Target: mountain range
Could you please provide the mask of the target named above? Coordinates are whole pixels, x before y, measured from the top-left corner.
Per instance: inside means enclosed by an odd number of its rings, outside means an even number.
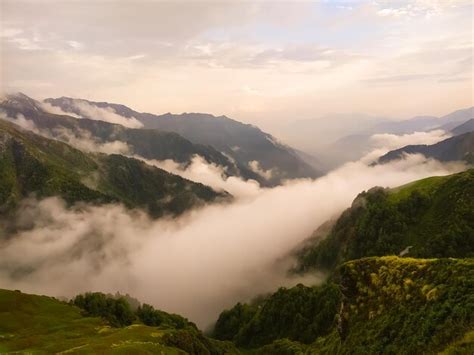
[[[88,118],[92,118],[90,113],[80,109],[85,105],[113,111],[119,115],[129,119],[134,119],[142,123],[144,128],[151,129],[158,129],[162,131],[174,132],[196,144],[204,144],[209,145],[236,161],[240,166],[249,167],[254,162],[258,162],[260,170],[271,172],[270,182],[274,184],[278,183],[285,179],[309,177],[314,178],[321,174],[300,158],[295,150],[285,145],[269,134],[262,131],[256,126],[242,123],[224,116],[214,116],[209,114],[195,113],[172,114],[170,113],[159,115],[134,111],[126,106],[104,102],[95,102],[64,97],[55,99],[51,98],[45,100],[45,102],[64,111]]]
[[[427,132],[437,129],[460,135],[461,131],[452,131],[457,127],[474,118],[474,106],[466,109],[461,109],[440,117],[430,116],[418,116],[404,120],[397,120],[381,117],[357,114],[325,116],[319,119],[297,121],[288,126],[282,134],[289,139],[292,144],[319,158],[320,164],[328,169],[334,168],[345,162],[360,159],[363,155],[368,153],[374,148],[370,140],[371,136],[378,133],[384,133],[401,135],[417,132]],[[472,126],[467,125],[462,133],[466,133],[473,130],[467,130]],[[328,131],[328,127],[337,127],[332,131]]]

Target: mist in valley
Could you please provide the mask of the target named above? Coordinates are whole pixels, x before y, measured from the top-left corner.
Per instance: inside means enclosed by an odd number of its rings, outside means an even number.
[[[71,297],[81,292],[94,291],[127,293],[160,309],[181,314],[205,328],[211,325],[221,311],[240,301],[249,300],[258,295],[274,291],[281,286],[290,286],[300,282],[307,284],[317,284],[323,281],[325,275],[318,273],[301,276],[292,276],[287,272],[293,264],[291,252],[305,240],[322,223],[339,215],[359,193],[374,186],[394,187],[422,178],[435,175],[445,175],[465,169],[464,165],[455,163],[445,164],[415,154],[389,164],[370,166],[370,156],[377,156],[400,144],[434,141],[444,139],[444,133],[435,132],[429,135],[421,134],[399,137],[379,135],[373,138],[378,146],[376,153],[354,162],[350,162],[318,179],[291,180],[280,186],[272,188],[261,188],[256,181],[245,181],[236,177],[226,177],[222,168],[212,165],[197,156],[186,168],[172,161],[148,161],[148,163],[189,179],[207,184],[217,190],[226,190],[234,195],[233,202],[208,205],[191,211],[177,218],[164,218],[152,221],[143,211],[126,209],[120,205],[93,206],[78,204],[69,209],[62,200],[54,197],[41,200],[33,198],[25,200],[11,223],[18,232],[1,241],[0,254],[0,282],[4,288],[19,289],[25,292]]]

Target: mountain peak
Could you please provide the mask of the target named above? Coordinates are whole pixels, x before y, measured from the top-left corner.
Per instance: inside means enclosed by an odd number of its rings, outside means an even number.
[[[11,108],[12,107],[26,111],[31,110],[37,111],[41,111],[41,107],[39,102],[35,100],[21,92],[17,92],[15,93],[7,93],[0,103],[4,104],[8,104]]]

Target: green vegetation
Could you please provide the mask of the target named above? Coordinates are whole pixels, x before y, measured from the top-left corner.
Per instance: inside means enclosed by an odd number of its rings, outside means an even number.
[[[310,343],[317,337],[325,334],[333,324],[339,301],[339,290],[332,282],[319,287],[307,287],[301,284],[289,289],[281,288],[275,293],[262,301],[248,305],[238,304],[231,309],[223,312],[220,316],[215,326],[214,335],[217,339],[235,341],[237,345],[247,347],[255,347],[270,343],[277,339],[286,338],[304,343]]]
[[[59,196],[69,203],[79,202],[100,203],[120,202],[131,208],[139,207],[147,210],[153,218],[167,214],[180,214],[189,208],[227,196],[219,193],[206,186],[192,182],[136,160],[119,155],[86,154],[61,142],[44,138],[31,132],[25,131],[8,122],[0,120],[0,212],[5,214],[14,210],[20,200],[33,194],[40,198],[51,196]]]
[[[232,354],[238,353],[231,343],[219,341],[207,338],[193,326],[187,326],[181,329],[177,329],[167,324],[162,324],[158,327],[151,327],[135,322],[127,326],[119,327],[113,327],[104,319],[85,315],[83,310],[75,306],[50,297],[25,294],[17,291],[0,290],[0,353],[19,351],[23,353],[53,353],[64,352],[88,354],[94,353],[115,354],[161,354]],[[103,313],[101,302],[112,302],[112,298],[97,294],[90,294],[80,302],[88,298],[87,306],[93,312]],[[112,314],[127,314],[105,305],[110,312],[104,316],[108,317]],[[124,306],[124,299],[120,299],[114,304]]]
[[[474,257],[474,168],[465,172],[445,177],[428,178],[393,190],[377,188],[360,194],[354,202],[352,207],[344,212],[326,238],[318,243],[307,245],[299,252],[299,272],[317,268],[331,270],[344,261],[370,256],[397,255],[406,248],[410,247],[408,255],[422,258],[441,257],[454,257],[459,258]]]
[[[417,181],[395,189],[374,188],[359,195],[350,209],[346,210],[334,224],[328,223],[314,233],[298,254],[299,264],[295,271],[301,272],[322,269],[330,273],[327,282],[321,286],[307,287],[300,285],[290,289],[281,289],[258,303],[239,304],[221,314],[216,324],[214,334],[215,338],[230,340],[256,354],[416,354],[420,353],[471,354],[474,348],[474,213],[474,169],[444,177],[434,177]],[[408,255],[419,259],[385,255],[396,255],[409,246]]]
[[[337,268],[330,281],[322,286],[310,288],[299,285],[290,289],[281,289],[267,298],[251,312],[247,309],[246,314],[253,314],[250,321],[243,322],[237,327],[235,321],[249,305],[239,305],[222,313],[216,325],[215,337],[222,334],[222,329],[234,329],[234,342],[241,346],[252,348],[251,353],[260,354],[417,354],[422,353],[471,354],[474,347],[474,259],[422,259],[391,257],[365,258],[348,262]]]
[[[325,353],[405,354],[434,353],[442,351],[449,346],[451,353],[465,353],[464,349],[472,348],[472,333],[474,326],[474,260],[438,259],[420,259],[389,257],[377,258],[373,257],[349,262],[343,265],[338,271],[343,296],[338,327],[331,336],[317,340],[312,346],[314,351]]]

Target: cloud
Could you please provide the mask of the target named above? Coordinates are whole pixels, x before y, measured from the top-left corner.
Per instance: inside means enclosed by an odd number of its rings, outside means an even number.
[[[407,3],[367,2],[351,3],[352,11],[336,9],[340,4],[301,2],[286,4],[275,2],[227,2],[223,3],[181,2],[148,2],[139,8],[127,2],[63,2],[59,4],[6,0],[3,8],[6,14],[2,42],[2,64],[10,70],[3,72],[2,84],[6,89],[29,92],[40,98],[61,96],[88,97],[97,101],[105,99],[126,104],[147,112],[205,112],[228,115],[247,122],[271,125],[279,121],[316,117],[343,109],[349,112],[370,112],[374,114],[407,117],[422,113],[440,115],[471,104],[470,83],[472,65],[459,66],[459,61],[472,55],[471,4],[466,2],[431,1]],[[405,8],[409,5],[420,9],[417,16],[378,16],[377,10]],[[428,18],[422,14],[434,7],[441,9],[439,15]],[[22,40],[26,46],[36,45],[42,49],[27,51],[20,49]]]
[[[372,149],[367,155],[362,158],[361,160],[369,163],[374,161],[391,150],[399,149],[408,145],[417,145],[421,144],[430,145],[434,144],[451,137],[451,133],[438,129],[426,132],[415,132],[413,133],[400,135],[383,133],[384,134],[374,134],[369,139],[369,143]]]
[[[227,175],[224,168],[213,163],[209,163],[202,157],[198,155],[193,156],[189,164],[181,164],[169,159],[161,161],[151,159],[147,159],[136,155],[132,157],[142,160],[150,165],[160,168],[173,174],[178,175],[191,181],[198,182],[211,187],[217,191],[226,191],[235,197],[240,199],[253,197],[260,193],[261,189],[259,183],[254,180],[244,180],[239,177]]]
[[[83,130],[79,128],[73,131],[60,127],[62,128],[56,128],[51,132],[42,129],[39,133],[47,138],[59,140],[71,145],[80,150],[87,152],[97,152],[109,154],[117,154],[128,155],[132,153],[132,148],[125,142],[117,140],[106,142],[101,142],[94,138],[89,131]]]
[[[52,104],[42,101],[44,102],[39,102],[40,105],[43,110],[49,113],[60,115],[66,115],[71,116],[77,118],[82,118],[81,116],[76,114],[73,112],[66,112],[62,110],[59,106],[53,106]]]
[[[228,205],[209,205],[175,219],[150,220],[143,212],[126,210],[122,206],[114,205],[96,207],[83,204],[70,208],[54,197],[42,201],[26,200],[19,210],[19,215],[11,220],[16,226],[18,233],[0,241],[0,281],[1,287],[57,296],[70,296],[90,290],[129,293],[164,310],[183,314],[203,327],[214,321],[221,310],[262,293],[270,292],[280,286],[293,284],[301,280],[288,278],[286,271],[291,261],[282,258],[309,236],[314,229],[349,206],[358,193],[374,186],[394,187],[428,176],[448,174],[461,169],[461,165],[446,165],[418,156],[410,156],[405,159],[384,165],[371,167],[361,162],[350,163],[315,181],[307,180],[293,181],[284,186],[262,190],[251,199],[239,199]],[[320,281],[317,275],[305,283],[311,284]]]
[[[50,131],[46,129],[41,129],[37,127],[34,121],[27,119],[24,115],[19,114],[14,118],[10,117],[4,112],[0,111],[0,118],[11,122],[25,129],[33,132],[47,138],[62,141],[80,150],[87,152],[97,152],[109,154],[117,154],[128,155],[132,154],[132,148],[125,142],[117,140],[108,142],[101,142],[94,138],[89,131],[78,128],[74,131],[62,127],[60,128],[55,128]]]
[[[250,169],[254,172],[261,176],[267,180],[269,180],[272,178],[273,174],[273,169],[265,170],[262,168],[261,167],[259,162],[254,160],[255,161],[250,161],[248,164]]]
[[[111,123],[119,124],[129,128],[140,128],[144,125],[134,117],[127,118],[116,113],[114,109],[110,107],[103,108],[90,104],[84,100],[72,100],[71,105],[76,109],[77,109],[82,117],[91,119],[96,120],[100,120],[105,121]]]
[[[32,131],[36,133],[40,132],[39,131],[36,125],[33,120],[28,120],[23,114],[19,114],[14,118],[13,118],[9,116],[4,112],[0,110],[0,119],[6,120],[15,124],[23,128],[24,129]]]

